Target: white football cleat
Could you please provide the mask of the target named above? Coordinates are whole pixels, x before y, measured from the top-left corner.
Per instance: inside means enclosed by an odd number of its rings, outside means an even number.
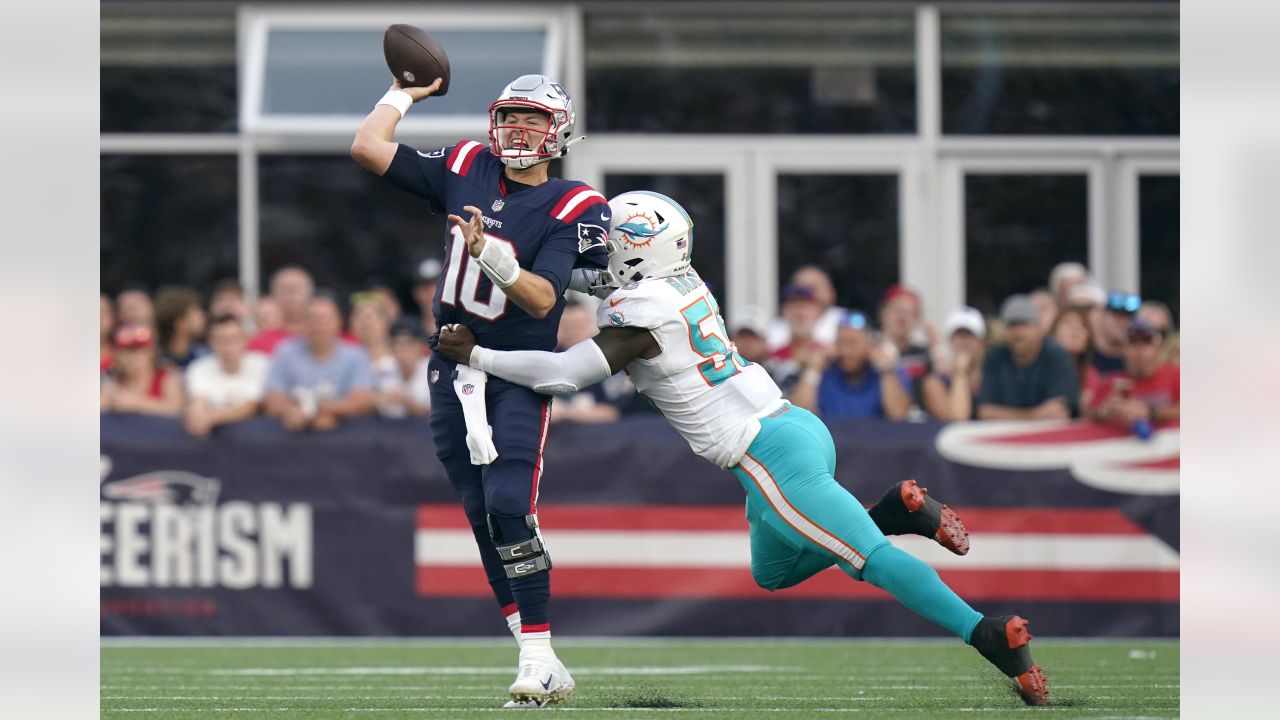
[[[567,700],[573,695],[576,685],[565,667],[554,654],[530,653],[522,653],[521,663],[517,677],[508,690],[511,700],[505,707],[531,707],[521,703],[533,703],[532,707],[543,707]]]

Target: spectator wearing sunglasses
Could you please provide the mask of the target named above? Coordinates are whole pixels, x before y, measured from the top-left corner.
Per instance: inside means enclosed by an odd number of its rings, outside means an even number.
[[[1066,419],[1074,414],[1079,397],[1076,375],[1066,352],[1045,334],[1038,312],[1030,297],[1024,294],[1017,294],[1005,299],[1000,316],[1005,328],[1005,344],[992,348],[986,355],[982,369],[982,383],[978,398],[978,419]]]
[[[1157,300],[1145,300],[1140,307],[1135,317],[1149,322],[1154,325],[1163,337],[1162,348],[1162,359],[1177,364],[1178,360],[1177,351],[1177,330],[1174,324],[1171,309],[1164,303]]]
[[[1125,369],[1123,353],[1128,325],[1141,305],[1141,300],[1136,294],[1124,292],[1113,292],[1108,295],[1105,307],[1095,334],[1093,366],[1102,377]]]
[[[1130,427],[1135,421],[1144,420],[1152,424],[1174,422],[1180,418],[1180,374],[1178,366],[1162,359],[1163,334],[1158,326],[1143,318],[1135,318],[1127,327],[1123,356],[1124,366],[1121,372],[1102,378],[1086,391],[1084,400],[1087,416],[1098,421]]]
[[[825,359],[817,355],[810,356],[789,398],[794,403],[827,419],[846,418],[884,418],[892,420],[904,420],[911,405],[910,380],[905,370],[890,357],[873,333],[866,315],[852,310],[846,315],[837,328],[834,361],[827,368]]]

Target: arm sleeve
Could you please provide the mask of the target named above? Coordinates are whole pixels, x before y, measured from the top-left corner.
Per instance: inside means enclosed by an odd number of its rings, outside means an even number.
[[[477,369],[542,393],[557,395],[569,394],[604,380],[612,374],[604,354],[593,340],[585,340],[559,353],[536,351],[496,351],[476,346],[472,352],[470,365]]]
[[[568,222],[552,220],[552,232],[539,250],[532,266],[532,271],[550,282],[558,295],[563,294],[569,283],[574,267],[590,267],[601,269],[607,267],[608,258],[606,241],[609,225],[609,208],[607,204],[599,202],[588,207]]]
[[[390,166],[382,177],[408,193],[429,200],[436,211],[443,209],[445,193],[445,159],[450,148],[444,147],[426,154],[401,142]]]

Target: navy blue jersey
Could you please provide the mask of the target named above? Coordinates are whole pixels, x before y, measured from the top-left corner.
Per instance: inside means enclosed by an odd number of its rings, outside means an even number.
[[[563,298],[573,267],[607,267],[606,240],[609,224],[609,208],[605,197],[584,183],[559,178],[515,192],[509,192],[502,162],[482,143],[466,141],[430,152],[421,152],[402,143],[384,177],[399,187],[465,219],[472,219],[463,206],[472,205],[482,210],[487,242],[509,242],[523,271],[536,273],[552,284],[558,298],[555,307],[542,319],[532,317],[494,286],[468,252],[460,233],[450,222],[445,241],[445,263],[432,304],[437,326],[449,323],[463,323],[473,331],[480,345],[500,350],[553,350],[565,302]]]

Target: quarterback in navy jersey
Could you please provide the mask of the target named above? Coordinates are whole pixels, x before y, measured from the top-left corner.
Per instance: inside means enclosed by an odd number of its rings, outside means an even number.
[[[469,140],[427,152],[392,141],[396,125],[410,106],[437,91],[440,81],[425,87],[402,88],[396,82],[359,127],[351,152],[358,163],[448,214],[446,261],[432,305],[437,327],[464,324],[489,348],[552,351],[574,267],[606,269],[610,211],[605,197],[584,183],[549,177],[547,162],[562,156],[573,141],[574,103],[560,85],[543,75],[525,75],[510,83],[490,107],[489,144]],[[551,397],[459,365],[436,353],[430,358],[431,425],[438,455],[460,497],[475,536],[491,588],[520,646],[518,677],[508,690],[512,705],[544,706],[570,697],[575,683],[551,648],[549,610],[551,560],[537,526],[536,508]]]

